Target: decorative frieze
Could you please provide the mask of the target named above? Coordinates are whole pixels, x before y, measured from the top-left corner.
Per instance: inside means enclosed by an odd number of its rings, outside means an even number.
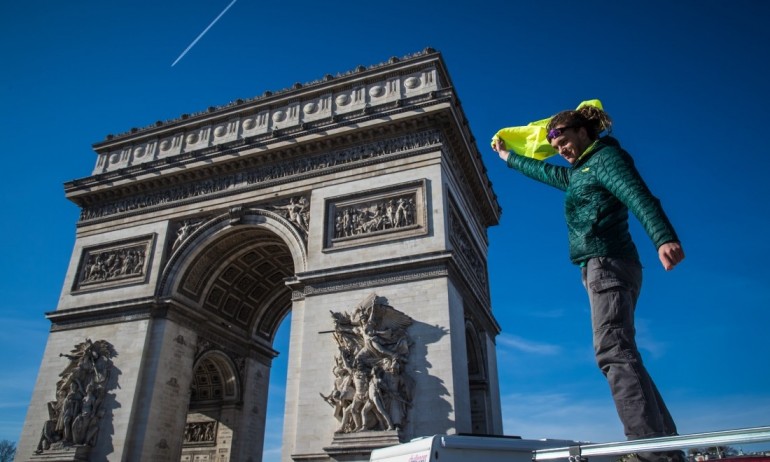
[[[457,208],[451,196],[448,196],[448,211],[447,215],[450,240],[458,258],[458,262],[464,270],[463,272],[465,277],[476,282],[481,291],[479,295],[485,300],[489,299],[488,288],[488,277],[486,261],[478,247],[473,241],[467,228],[460,216]]]
[[[426,198],[427,180],[420,180],[375,190],[365,191],[357,194],[326,199],[326,217],[327,223],[324,249],[329,250],[361,245],[384,242],[411,237],[421,236],[428,233]]]
[[[127,240],[96,246],[83,248],[75,281],[72,289],[73,293],[91,290],[96,290],[146,282],[149,266],[152,259],[152,252],[156,238],[156,233]]]
[[[292,293],[292,300],[300,300],[308,296],[320,295],[324,294],[363,289],[374,287],[380,287],[384,285],[405,283],[449,276],[449,271],[445,265],[438,265],[430,267],[384,274],[381,273],[377,275],[369,277],[350,279],[339,281],[303,284],[301,290],[294,290]]]
[[[93,173],[94,175],[148,162],[158,159],[202,150],[215,146],[272,132],[301,127],[305,124],[327,121],[331,123],[338,117],[348,114],[371,110],[380,106],[390,105],[402,99],[429,94],[439,89],[437,70],[433,65],[424,69],[401,75],[391,76],[366,83],[356,83],[351,87],[342,87],[321,95],[316,94],[298,95],[298,99],[282,105],[270,105],[258,106],[236,116],[229,113],[196,126],[192,119],[187,127],[180,127],[176,133],[137,142],[128,141],[125,145],[116,147],[106,152],[100,152]]]
[[[279,183],[296,181],[307,175],[315,175],[328,172],[333,172],[335,168],[349,167],[389,157],[411,154],[415,151],[432,147],[440,147],[443,143],[443,137],[438,130],[429,130],[348,148],[324,153],[309,157],[298,158],[277,164],[248,169],[235,173],[212,177],[200,181],[187,183],[150,193],[138,194],[108,203],[85,207],[81,211],[80,220],[85,221],[98,219],[159,206],[174,205],[186,200],[221,194],[235,193],[255,186],[266,187]]]

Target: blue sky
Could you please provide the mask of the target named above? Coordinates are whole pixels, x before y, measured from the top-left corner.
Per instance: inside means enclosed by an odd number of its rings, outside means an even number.
[[[42,313],[55,309],[74,242],[78,208],[64,198],[63,182],[90,175],[96,160],[90,146],[108,135],[275,90],[416,52],[430,46],[442,52],[504,211],[500,225],[490,230],[490,279],[494,312],[503,330],[498,345],[505,432],[530,438],[546,437],[606,441],[623,439],[606,383],[593,363],[587,300],[577,270],[568,260],[561,193],[526,179],[507,169],[487,145],[496,130],[545,117],[597,97],[615,121],[615,135],[634,157],[639,170],[663,204],[682,240],[688,258],[672,272],[665,273],[648,238],[634,221],[632,230],[646,271],[638,312],[638,340],[647,364],[683,433],[770,425],[770,267],[769,216],[770,158],[764,145],[770,131],[768,73],[770,2],[754,0],[618,2],[614,1],[476,2],[450,6],[445,2],[266,2],[239,0],[173,68],[171,64],[232,0],[61,2],[31,0],[0,5],[0,103],[4,169],[0,198],[3,212],[0,317],[4,372],[0,377],[0,439],[18,440],[50,325]],[[279,446],[285,354],[274,365],[266,454],[269,461]],[[286,325],[276,348],[286,353]]]

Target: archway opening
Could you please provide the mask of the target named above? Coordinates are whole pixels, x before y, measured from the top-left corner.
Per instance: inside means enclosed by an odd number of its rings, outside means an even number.
[[[182,462],[209,461],[223,460],[217,454],[227,454],[231,451],[232,417],[237,410],[240,394],[236,369],[228,356],[219,351],[208,351],[196,362],[190,392],[190,399],[184,432]]]
[[[278,236],[267,229],[248,225],[229,229],[208,240],[204,248],[194,254],[182,272],[176,293],[191,302],[192,308],[207,319],[197,328],[198,338],[182,454],[182,462],[246,460],[271,460],[260,456],[277,444],[280,453],[287,354],[274,361],[280,350],[288,353],[291,301],[291,292],[285,282],[295,274],[294,260],[290,247]],[[274,405],[267,406],[270,396]]]
[[[468,363],[468,373],[471,408],[471,417],[472,433],[477,434],[488,434],[491,428],[489,396],[489,384],[485,364],[486,350],[481,342],[477,331],[473,323],[469,321],[466,324],[466,351]]]
[[[263,462],[280,462],[282,445],[284,415],[286,396],[286,386],[288,370],[289,343],[291,320],[291,312],[282,321],[273,339],[273,348],[280,353],[272,362],[270,377],[266,415],[267,422],[263,450]]]

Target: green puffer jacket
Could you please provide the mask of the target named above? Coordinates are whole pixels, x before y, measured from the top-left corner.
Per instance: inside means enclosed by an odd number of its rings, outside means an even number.
[[[628,208],[637,217],[657,248],[665,243],[679,240],[659,201],[650,191],[637,171],[631,157],[613,137],[603,137],[571,167],[558,166],[510,153],[508,159],[508,166],[517,170],[527,176],[565,191],[565,212],[569,235],[570,257],[573,263],[581,265],[593,257],[613,257],[639,260],[638,254],[629,232],[628,219]]]

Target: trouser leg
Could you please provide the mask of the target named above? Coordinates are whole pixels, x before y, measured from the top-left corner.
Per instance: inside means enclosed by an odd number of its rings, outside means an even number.
[[[635,341],[634,313],[641,286],[641,266],[635,261],[600,257],[591,259],[583,269],[583,282],[590,298],[594,349],[598,366],[607,379],[618,413],[628,440],[676,434],[676,427],[655,385],[644,366]]]

